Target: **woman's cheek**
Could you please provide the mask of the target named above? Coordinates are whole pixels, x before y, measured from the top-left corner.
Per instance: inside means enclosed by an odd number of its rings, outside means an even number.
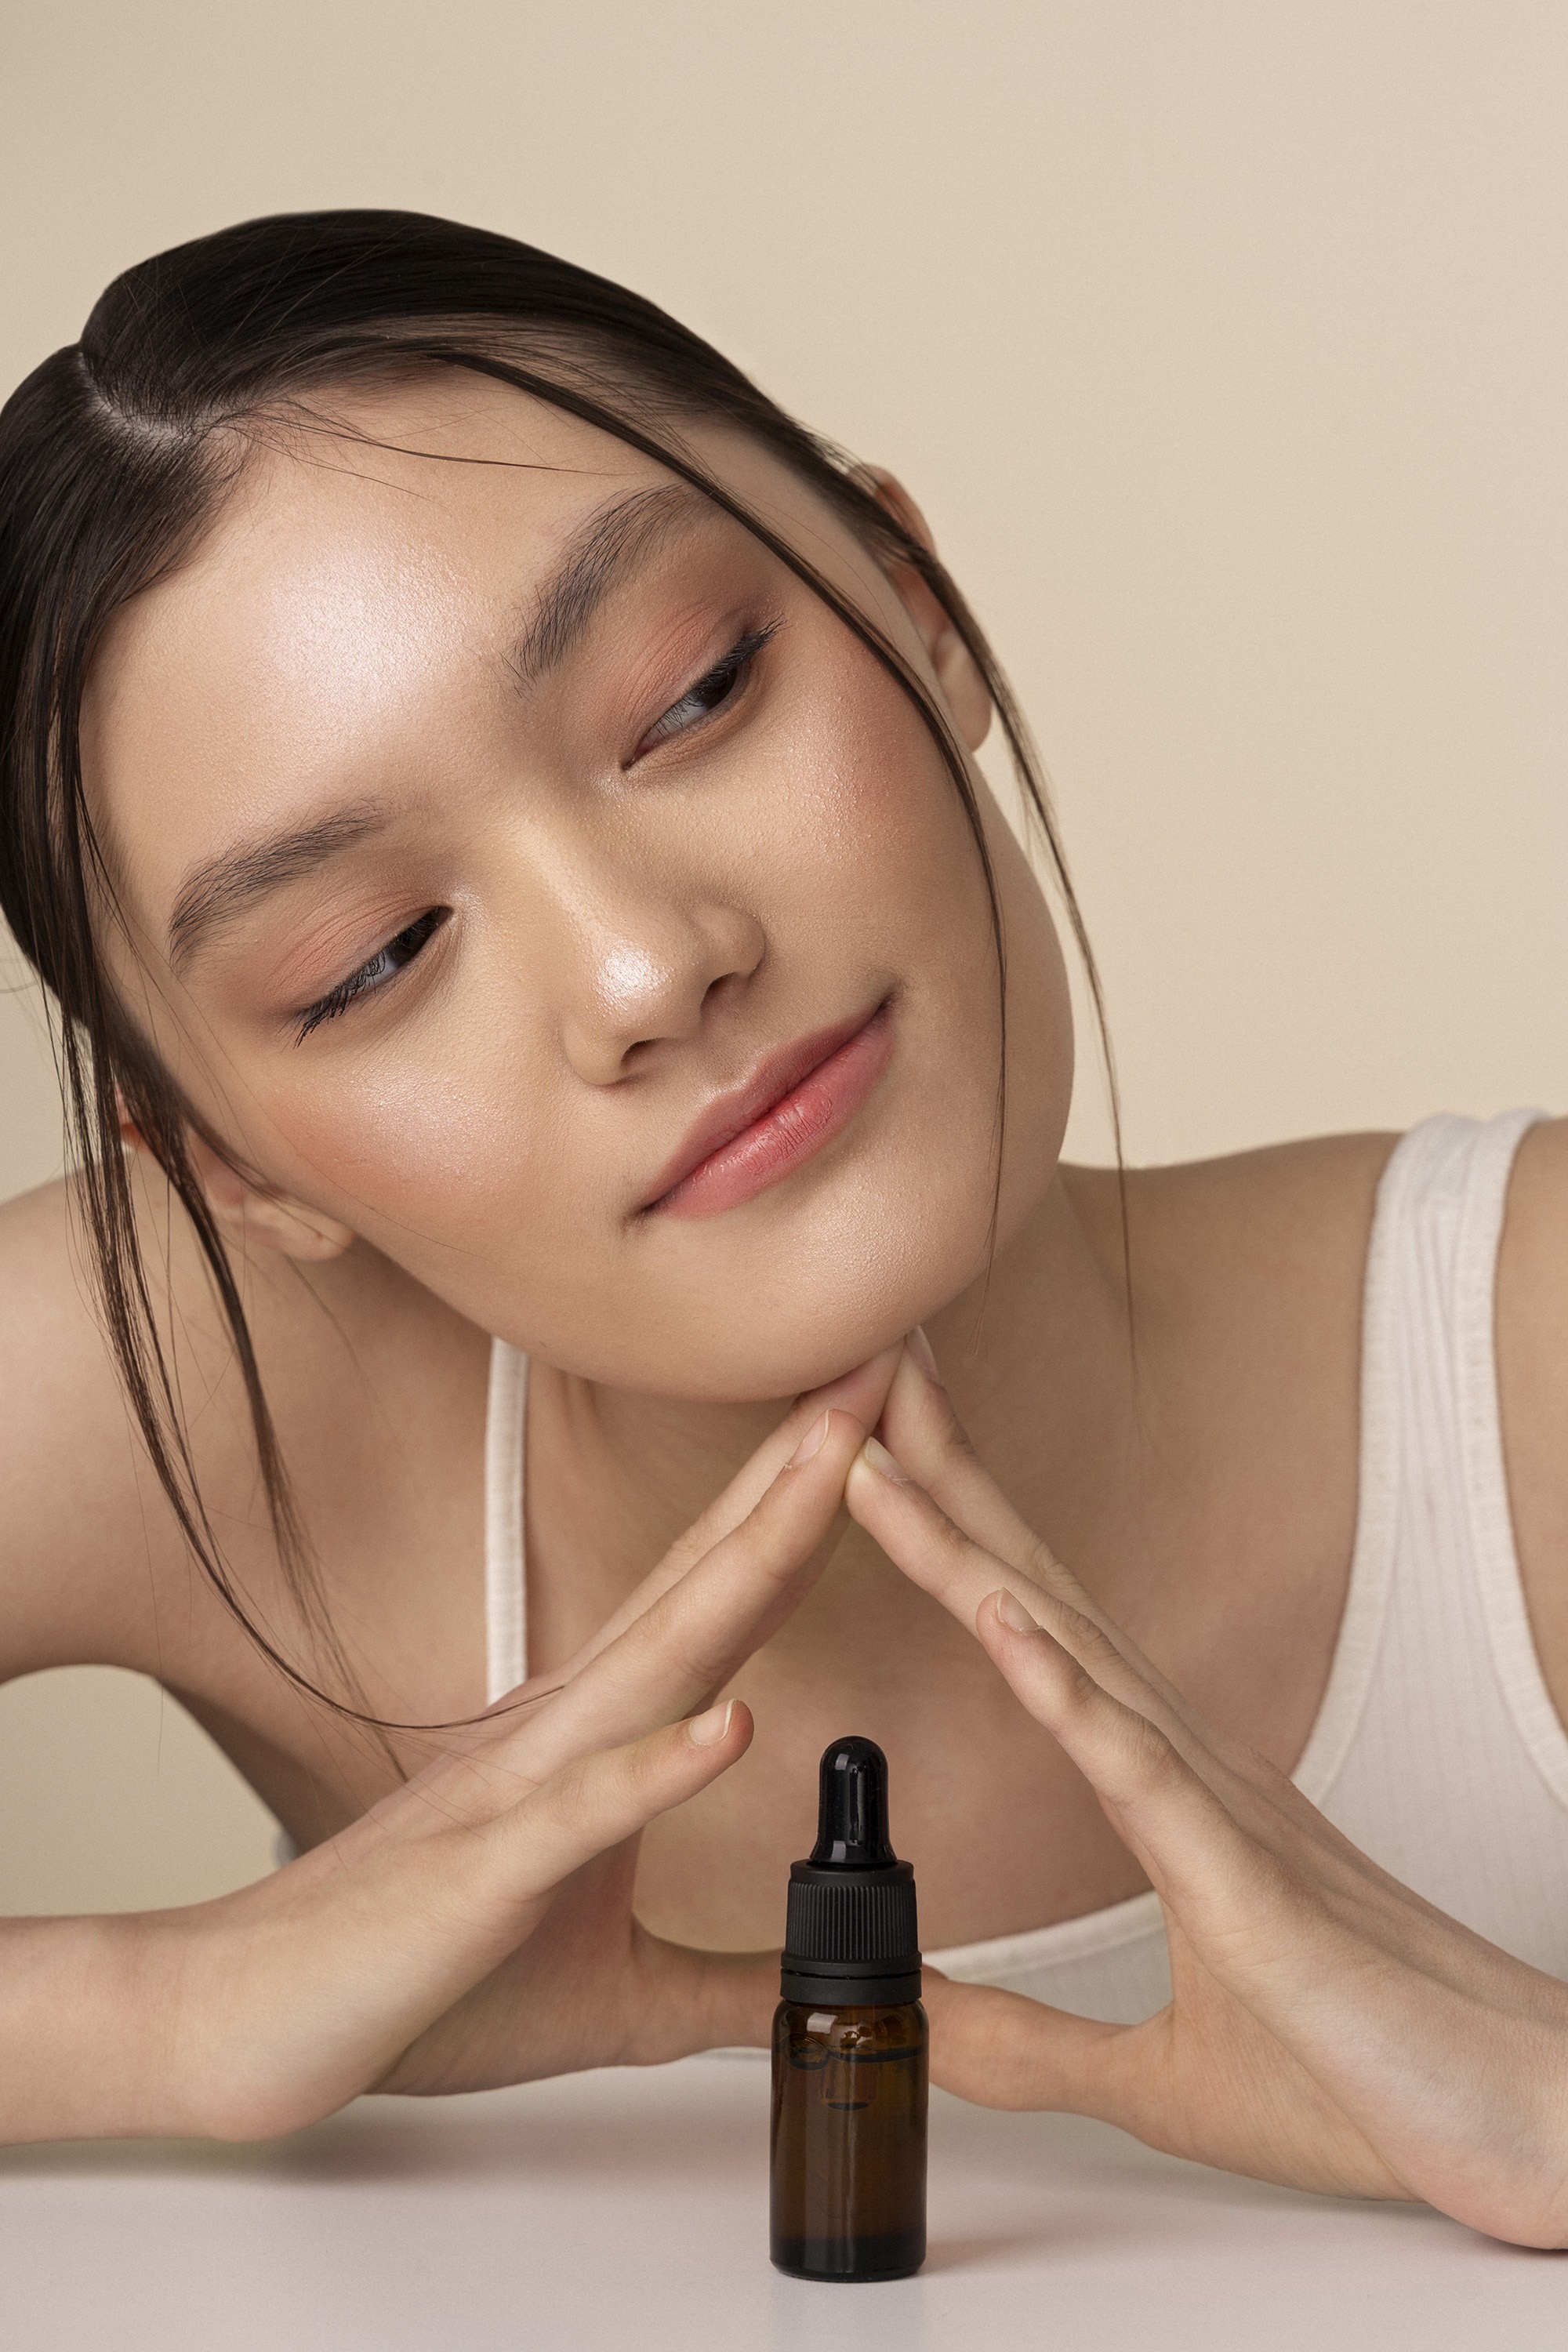
[[[765,896],[754,905],[765,929],[806,909],[816,930],[843,927],[833,941],[836,963],[859,950],[907,955],[915,941],[928,956],[932,940],[978,924],[975,940],[989,963],[989,928],[982,869],[963,806],[931,735],[903,691],[864,655],[775,731],[762,749],[748,788],[734,797],[731,820],[736,873],[761,878]]]
[[[553,1192],[563,1184],[561,1140],[538,1114],[548,1090],[520,1086],[516,1055],[474,1047],[471,1030],[465,1044],[419,1055],[374,1057],[272,1106],[279,1151],[268,1155],[268,1171],[286,1188],[342,1219],[387,1255],[416,1275],[457,1257],[487,1261],[497,1240],[545,1232],[560,1222]],[[531,1091],[533,1116],[523,1110]]]

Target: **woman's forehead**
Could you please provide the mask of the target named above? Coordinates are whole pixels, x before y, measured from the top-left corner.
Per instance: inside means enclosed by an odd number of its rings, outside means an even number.
[[[84,780],[112,857],[133,898],[156,903],[163,895],[163,865],[232,822],[242,802],[279,792],[308,800],[346,750],[372,763],[411,728],[429,727],[459,682],[493,658],[574,530],[607,498],[656,486],[659,470],[637,454],[519,397],[489,400],[482,385],[447,400],[421,387],[416,396],[345,403],[256,443],[212,527],[184,562],[118,614],[95,662],[83,708]]]
[[[273,610],[279,596],[296,603],[303,627],[323,593],[355,593],[396,603],[437,588],[456,600],[501,588],[511,595],[545,568],[584,514],[618,493],[670,478],[656,463],[608,436],[533,399],[479,381],[442,397],[438,388],[349,404],[268,428],[254,439],[236,487],[193,559],[151,602],[208,608],[215,594],[239,609]]]
[[[186,562],[123,610],[107,635],[93,684],[100,727],[131,723],[134,707],[156,704],[166,725],[172,703],[210,695],[218,677],[254,699],[277,684],[297,695],[325,663],[348,694],[353,681],[382,688],[398,667],[426,668],[467,646],[489,607],[504,625],[595,514],[641,494],[680,488],[679,476],[610,435],[512,388],[449,370],[453,377],[331,401],[258,433],[214,522]],[[680,436],[696,460],[787,535],[805,526],[820,552],[825,544],[823,509],[804,483],[732,429],[695,425]]]

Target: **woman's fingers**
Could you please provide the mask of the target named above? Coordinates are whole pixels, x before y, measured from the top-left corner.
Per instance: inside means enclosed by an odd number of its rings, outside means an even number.
[[[373,1874],[388,1871],[384,1885],[399,1889],[400,1960],[410,1959],[420,1927],[431,1936],[430,1961],[441,1958],[468,1984],[485,1973],[534,1925],[529,1914],[552,1895],[563,1880],[710,1784],[743,1754],[752,1737],[752,1718],[742,1702],[728,1701],[624,1743],[567,1757],[549,1774],[527,1780],[508,1802],[474,1820],[448,1819],[434,1837],[417,1839],[392,1853],[366,1833],[376,1813],[339,1836],[337,1866],[353,1874],[363,1853]],[[423,1899],[408,1900],[417,1887]]]
[[[1053,2111],[1109,2117],[1119,2048],[1129,2030],[1065,2011],[1004,1988],[957,1981],[928,1965],[923,1971],[922,1999],[931,2024],[931,2079],[939,2086],[975,2104],[1018,2111]]]
[[[943,1514],[982,1550],[1100,1626],[1108,1638],[1176,1705],[1179,1696],[1163,1685],[1127,1635],[1100,1611],[1089,1594],[1011,1505],[975,1453],[946,1392],[936,1377],[928,1343],[920,1333],[912,1335],[893,1380],[880,1425],[883,1451],[937,1503]]]
[[[1012,1507],[975,1453],[936,1373],[935,1362],[922,1332],[910,1334],[891,1381],[878,1433],[904,1471],[935,1499],[944,1513],[979,1546],[1047,1588],[1059,1568],[1048,1548]]]
[[[1305,2019],[1325,2000],[1338,2018],[1344,1985],[1354,1974],[1364,1999],[1373,1979],[1398,1980],[1408,2002],[1418,1969],[1424,1993],[1468,1998],[1496,1956],[1492,1948],[1378,1871],[1297,1796],[1289,1817],[1268,1820],[1268,1836],[1197,1769],[1156,1724],[1110,1694],[1011,1593],[998,1590],[978,1611],[976,1633],[1029,1712],[1049,1730],[1089,1780],[1205,1969],[1286,2042],[1306,2048]]]
[[[846,1412],[868,1430],[876,1427],[902,1354],[901,1344],[888,1348],[840,1378],[802,1396],[728,1485],[637,1588],[563,1669],[563,1680],[574,1675],[621,1634],[717,1543],[735,1531],[757,1507],[802,1440],[826,1411]]]
[[[1094,1787],[1118,1831],[1140,1860],[1157,1890],[1191,1928],[1194,1906],[1215,1929],[1231,1920],[1237,1905],[1255,1913],[1261,1881],[1274,1870],[1269,1854],[1249,1836],[1168,1734],[1138,1707],[1119,1698],[1012,1593],[1002,1588],[989,1595],[976,1613],[976,1634],[1029,1713],[1047,1728]]]
[[[908,1576],[973,1631],[982,1601],[999,1587],[1012,1591],[1035,1616],[1043,1616],[1075,1655],[1083,1656],[1110,1688],[1132,1704],[1156,1704],[1164,1696],[1135,1652],[1126,1655],[1108,1626],[1059,1594],[1041,1586],[1024,1567],[990,1549],[953,1519],[878,1441],[869,1439],[850,1468],[845,1495],[851,1514]]]
[[[923,1972],[922,2000],[931,2021],[931,2079],[942,2087],[975,2103],[1003,2108],[1104,2115],[1108,2061],[1122,2029],[1059,2011],[1001,1988],[954,1982],[929,1967]]]
[[[847,1493],[848,1508],[902,1570],[971,1628],[981,1600],[1001,1583],[1045,1617],[1073,1654],[1086,1657],[1108,1686],[1162,1722],[1190,1753],[1205,1748],[1227,1768],[1246,1777],[1254,1759],[1203,1720],[1011,1507],[973,1452],[945,1393],[906,1349],[881,1425],[886,1435],[900,1432],[900,1453],[873,1439],[851,1475]]]
[[[626,1744],[574,1757],[544,1781],[480,1827],[479,1836],[508,1899],[524,1906],[552,1891],[565,1877],[706,1788],[746,1751],[754,1731],[750,1710],[738,1699],[715,1704],[698,1717],[668,1725]]]
[[[819,1572],[841,1504],[847,1470],[865,1436],[862,1423],[847,1412],[831,1407],[817,1417],[750,1514],[551,1699],[467,1759],[480,1774],[547,1778],[575,1756],[635,1738],[658,1721],[684,1713],[721,1685],[792,1611]]]
[[[875,1441],[869,1441],[853,1465],[846,1488],[849,1510],[907,1575],[978,1634],[1026,1706],[1053,1731],[1113,1811],[1118,1828],[1149,1867],[1141,1844],[1118,1811],[1117,1741],[1100,1746],[1094,1769],[1078,1749],[1086,1717],[1102,1731],[1114,1722],[1121,1729],[1121,1748],[1136,1744],[1136,1725],[1192,1771],[1194,1786],[1224,1795],[1218,1812],[1228,1820],[1226,1807],[1246,1811],[1249,1832],[1313,1834],[1321,1821],[1271,1767],[1214,1734],[1111,1627],[1048,1591],[981,1545],[952,1521]],[[1008,1628],[991,1604],[999,1589],[1019,1605],[1026,1625],[1046,1629],[1056,1659],[1026,1662],[1017,1646],[1023,1636]],[[1084,1705],[1060,1711],[1079,1694],[1067,1669],[1081,1678]],[[1090,1692],[1114,1708],[1114,1718],[1089,1706]]]
[[[1397,1881],[1379,1870],[1310,1805],[1284,1773],[1254,1750],[1206,1722],[1016,1517],[973,1452],[942,1390],[906,1354],[884,1417],[884,1431],[897,1426],[911,1454],[935,1479],[929,1497],[902,1490],[903,1517],[924,1534],[918,1550],[902,1556],[889,1543],[889,1553],[922,1582],[934,1570],[942,1581],[930,1586],[966,1622],[985,1591],[1004,1581],[1104,1685],[1162,1727],[1248,1832],[1276,1851],[1311,1846],[1314,1871],[1341,1898],[1379,1909],[1405,1936],[1414,1898]],[[1449,1923],[1437,1910],[1426,1907],[1447,1965]],[[868,1466],[890,1475],[885,1449],[867,1448]],[[987,1527],[1006,1548],[994,1551],[975,1537]],[[883,1533],[891,1528],[883,1494]],[[856,1475],[850,1498],[863,1493]]]

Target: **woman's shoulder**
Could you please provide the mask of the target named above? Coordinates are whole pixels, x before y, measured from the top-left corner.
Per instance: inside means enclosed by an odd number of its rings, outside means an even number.
[[[1381,1179],[1399,1139],[1391,1133],[1313,1139],[1202,1162],[1129,1171],[1126,1194],[1136,1281],[1157,1307],[1168,1306],[1208,1341],[1207,1361],[1216,1380],[1239,1371],[1265,1395],[1301,1394],[1304,1369],[1341,1390],[1340,1421],[1354,1404],[1365,1260]],[[1530,1617],[1544,1675],[1560,1716],[1568,1723],[1568,1119],[1552,1118],[1527,1129],[1513,1161],[1498,1255],[1494,1329],[1500,1428],[1516,1549]],[[1109,1259],[1121,1251],[1115,1171],[1074,1171],[1075,1190]]]
[[[1127,1252],[1143,1373],[1182,1419],[1183,1443],[1210,1467],[1214,1489],[1236,1501],[1245,1486],[1259,1528],[1279,1523],[1291,1529],[1286,1550],[1316,1561],[1348,1562],[1355,1512],[1362,1312],[1367,1255],[1380,1179],[1398,1139],[1387,1134],[1313,1139],[1184,1165],[1130,1171],[1125,1182]],[[1106,1272],[1114,1279],[1122,1257],[1119,1190],[1114,1171],[1098,1172],[1083,1185]]]
[[[1495,1323],[1500,1418],[1515,1543],[1527,1604],[1542,1671],[1560,1717],[1568,1722],[1568,1118],[1542,1121],[1526,1134],[1514,1162],[1499,1256]]]
[[[1138,1286],[1148,1296],[1205,1319],[1255,1312],[1261,1294],[1280,1301],[1296,1292],[1320,1313],[1331,1299],[1358,1307],[1378,1186],[1399,1138],[1395,1133],[1370,1132],[1310,1138],[1194,1161],[1128,1169],[1122,1186],[1114,1169],[1068,1171],[1073,1193],[1109,1261],[1121,1257],[1122,1197]]]
[[[1514,1162],[1504,1228],[1500,1276],[1517,1294],[1510,1303],[1515,1309],[1533,1307],[1550,1318],[1568,1307],[1568,1118],[1538,1120],[1523,1136]]]
[[[1513,1164],[1499,1256],[1497,1289],[1497,1337],[1504,1415],[1510,1447],[1561,1465],[1568,1499],[1568,1118],[1541,1121],[1525,1133]]]
[[[134,1529],[155,1542],[157,1514],[144,1512],[125,1406],[98,1318],[81,1246],[80,1204],[68,1181],[59,1180],[0,1206],[0,1483],[5,1496],[4,1535],[0,1541],[0,1678],[87,1654],[111,1655],[117,1633],[106,1621],[106,1596],[127,1590],[130,1580],[115,1573],[128,1555]]]
[[[180,1528],[139,1436],[93,1282],[86,1198],[63,1180],[0,1206],[0,1490],[5,1500],[0,1547],[0,1680],[48,1664],[95,1660],[151,1667],[165,1655],[169,1635],[156,1622],[159,1599],[189,1591],[192,1563]],[[335,1267],[300,1269],[264,1253],[235,1268],[265,1390],[289,1465],[327,1526],[379,1524],[378,1501],[426,1424],[469,1466],[453,1433],[482,1421],[482,1343],[457,1378],[442,1317],[416,1301],[370,1252],[353,1251]],[[269,1578],[272,1546],[257,1474],[254,1435],[234,1342],[194,1231],[158,1171],[134,1166],[132,1192],[137,1242],[154,1326],[205,1504],[260,1586]]]

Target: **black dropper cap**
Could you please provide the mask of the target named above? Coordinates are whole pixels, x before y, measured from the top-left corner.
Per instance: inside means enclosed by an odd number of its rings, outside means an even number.
[[[833,1741],[820,1759],[818,1840],[809,1859],[792,1864],[781,1979],[783,1999],[826,2007],[911,2001],[921,1998],[921,1978],[912,1864],[896,1859],[888,1837],[887,1761],[879,1747],[867,1738],[850,1737]]]

